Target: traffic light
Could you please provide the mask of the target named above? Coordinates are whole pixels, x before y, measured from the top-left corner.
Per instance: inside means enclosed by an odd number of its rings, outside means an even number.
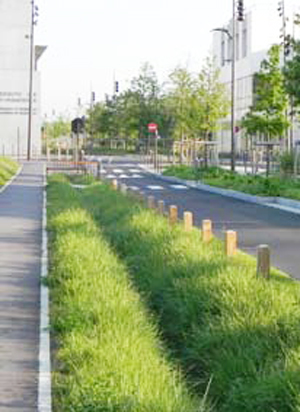
[[[118,93],[119,91],[119,82],[117,81],[115,81],[115,92]]]
[[[71,129],[74,134],[79,134],[84,132],[85,126],[85,119],[84,117],[82,118],[75,118],[71,123]]]
[[[283,1],[279,1],[278,4],[278,8],[277,8],[279,15],[279,17],[283,17],[284,11],[284,5]]]
[[[237,20],[241,22],[244,21],[244,1],[242,0],[238,0],[237,7]]]
[[[292,37],[291,35],[287,35],[286,37],[285,35],[284,42],[284,56],[287,57],[289,56],[292,50]]]
[[[92,102],[95,102],[96,98],[95,92],[93,90],[91,97]]]

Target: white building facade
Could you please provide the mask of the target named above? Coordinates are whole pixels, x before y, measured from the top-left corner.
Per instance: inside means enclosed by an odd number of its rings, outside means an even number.
[[[254,78],[254,74],[260,70],[261,63],[267,56],[267,50],[252,52],[253,38],[253,17],[252,13],[247,13],[243,22],[236,21],[236,36],[235,41],[236,47],[235,54],[236,58],[235,63],[235,118],[237,127],[236,138],[236,148],[238,152],[246,148],[247,142],[243,135],[243,131],[239,127],[239,123],[243,117],[248,111],[253,102]],[[218,31],[214,33],[213,42],[213,53],[217,66],[220,70],[220,81],[228,87],[228,94],[231,98],[231,70],[232,42],[229,36],[224,32]],[[220,152],[230,152],[231,148],[231,116],[229,116],[221,121],[221,129],[218,134],[219,148]],[[232,19],[229,24],[223,27],[228,33],[232,34]]]
[[[29,105],[30,61],[30,39],[31,17],[32,13],[30,0],[0,0],[0,154],[16,156],[26,156],[27,152]],[[31,152],[32,156],[38,156],[41,151],[41,110],[40,75],[37,69],[37,61],[45,48],[35,47],[35,52],[33,69],[32,119]]]

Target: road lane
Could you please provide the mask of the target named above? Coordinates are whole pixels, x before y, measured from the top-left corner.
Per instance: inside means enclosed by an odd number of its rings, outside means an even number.
[[[109,163],[103,163],[103,168],[110,179],[115,178],[126,184],[142,191],[147,195],[154,195],[156,200],[163,199],[167,205],[177,204],[180,216],[187,210],[193,212],[196,226],[200,226],[203,219],[212,219],[215,233],[218,237],[222,238],[226,230],[238,230],[239,247],[248,253],[256,255],[256,249],[259,244],[269,244],[272,252],[272,264],[300,280],[300,216],[281,210],[245,202],[215,194],[165,182],[139,168],[137,161],[117,160],[112,159]]]

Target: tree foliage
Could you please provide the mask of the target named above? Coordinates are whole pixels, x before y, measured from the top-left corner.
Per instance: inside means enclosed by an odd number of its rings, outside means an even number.
[[[217,129],[218,120],[226,115],[228,110],[228,99],[224,87],[219,81],[219,74],[209,58],[200,74],[194,75],[184,68],[177,67],[170,75],[168,85],[159,83],[157,76],[152,66],[147,63],[142,66],[138,76],[133,78],[128,89],[111,97],[107,96],[106,100],[95,105],[89,112],[87,125],[91,135],[105,138],[125,137],[136,138],[144,138],[148,137],[147,125],[152,122],[158,123],[160,136],[180,139],[185,138],[205,137]]]
[[[284,77],[280,65],[280,53],[281,49],[279,45],[273,45],[268,52],[268,58],[261,63],[261,68],[255,77],[255,91],[254,102],[249,111],[242,121],[242,126],[245,127],[247,134],[252,135],[259,134],[263,135],[267,139],[282,136],[287,128],[289,127],[289,123],[286,118],[285,113],[287,109],[288,103],[284,85]]]

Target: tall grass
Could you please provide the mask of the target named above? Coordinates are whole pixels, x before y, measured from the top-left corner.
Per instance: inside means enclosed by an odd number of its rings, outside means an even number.
[[[169,176],[173,176],[187,180],[197,180],[210,185],[244,192],[255,195],[268,196],[277,196],[291,198],[300,200],[300,180],[290,177],[272,176],[267,178],[259,175],[242,175],[216,167],[204,168],[203,169],[182,165],[180,166],[171,166],[164,171],[164,175]]]
[[[0,157],[0,186],[2,186],[10,180],[13,175],[17,172],[19,165],[14,161],[12,159],[1,156]]]
[[[51,177],[48,193],[49,206],[48,211],[51,240],[51,270],[49,283],[51,288],[51,314],[52,338],[56,341],[54,385],[54,411],[149,412],[198,412],[206,410],[203,403],[191,396],[188,392],[179,371],[173,367],[159,338],[156,322],[150,314],[132,285],[125,267],[114,254],[89,214],[80,207],[79,195],[67,184],[61,176]]]
[[[256,278],[255,260],[241,253],[235,258],[225,258],[222,244],[216,240],[207,245],[202,243],[197,229],[188,235],[179,225],[171,229],[165,219],[148,210],[144,210],[124,196],[102,185],[90,188],[81,195],[86,209],[97,219],[106,236],[130,270],[132,281],[146,300],[152,312],[156,314],[160,329],[173,355],[181,364],[189,375],[190,383],[201,396],[206,391],[210,381],[209,398],[218,412],[300,412],[300,285],[292,280],[273,270],[270,282]]]

